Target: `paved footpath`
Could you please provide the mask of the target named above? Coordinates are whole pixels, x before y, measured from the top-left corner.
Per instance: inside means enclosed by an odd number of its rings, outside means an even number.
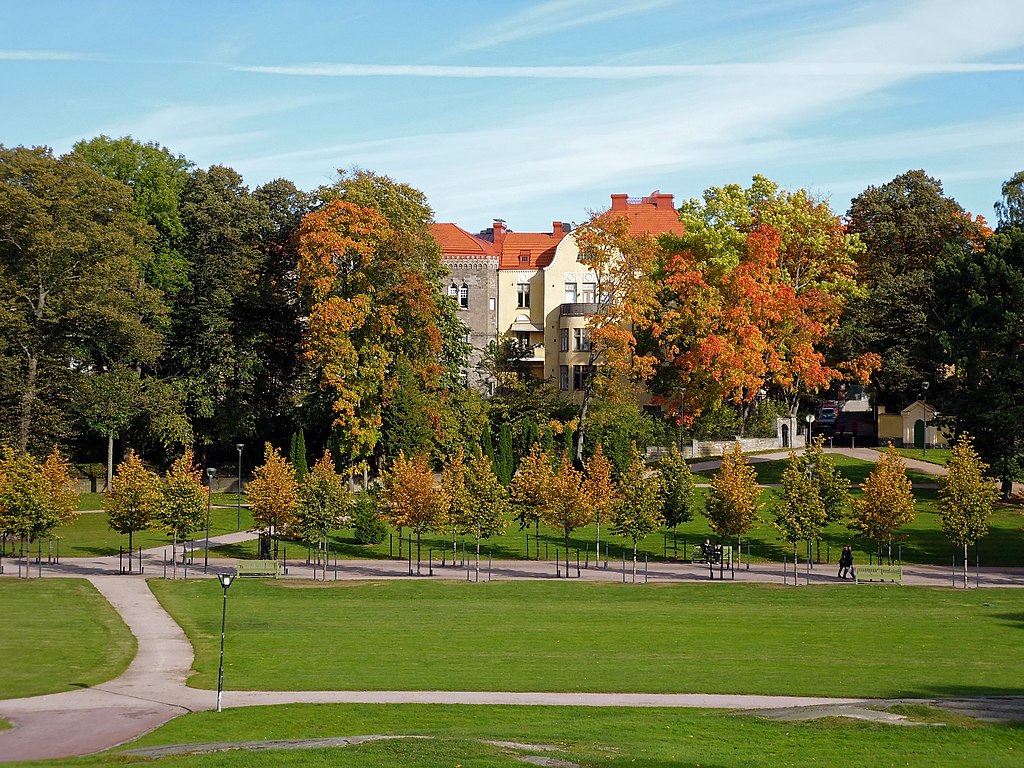
[[[186,687],[193,661],[192,647],[181,629],[162,608],[140,575],[118,575],[118,558],[65,559],[60,565],[42,565],[43,577],[87,577],[119,613],[139,642],[135,659],[122,676],[92,688],[22,699],[0,700],[0,715],[15,727],[0,733],[0,762],[65,757],[92,753],[129,741],[179,715],[214,708],[216,693]],[[846,707],[847,716],[861,716],[865,700],[802,697],[690,694],[410,691],[225,691],[223,702],[226,707],[303,703],[421,703],[725,708],[766,713],[820,712],[824,708]],[[433,566],[433,578],[464,580],[565,578],[565,564],[522,560],[486,562],[471,562],[468,569]],[[336,568],[317,569],[316,576],[328,579],[409,578],[409,562],[392,560],[342,560]],[[684,563],[659,563],[647,569],[646,578],[655,583],[686,582],[722,583],[719,571]],[[722,574],[729,580],[782,584],[782,565],[758,563]],[[632,569],[618,561],[579,569],[580,580],[633,581]],[[904,566],[906,584],[950,586],[952,576],[949,568]],[[1024,587],[1024,569],[984,569],[980,581],[982,586]],[[817,565],[813,570],[801,569],[800,584],[834,584],[837,588],[854,588],[851,582],[837,581],[833,565]],[[234,561],[211,557],[209,573],[203,575],[198,553],[188,576],[212,579],[216,572],[233,573]],[[163,548],[143,552],[144,577],[164,575]],[[288,578],[313,578],[314,568],[301,564],[290,564]],[[253,537],[244,532],[211,538],[211,545],[236,543]],[[1024,706],[1022,700],[1012,699],[1007,705],[1018,718]],[[431,565],[423,561],[418,575],[429,579]],[[978,707],[981,700],[961,700],[961,707]],[[864,449],[868,460],[877,460],[877,452]],[[573,561],[567,574],[575,579],[578,572]],[[638,565],[637,580],[645,579],[643,564]],[[8,576],[16,564],[6,560]],[[785,576],[792,583],[792,565]],[[933,473],[943,469],[925,465]]]

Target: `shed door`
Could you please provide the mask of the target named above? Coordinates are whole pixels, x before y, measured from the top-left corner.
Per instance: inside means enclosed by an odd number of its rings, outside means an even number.
[[[923,420],[919,419],[914,422],[914,447],[923,449],[925,442],[925,425]]]

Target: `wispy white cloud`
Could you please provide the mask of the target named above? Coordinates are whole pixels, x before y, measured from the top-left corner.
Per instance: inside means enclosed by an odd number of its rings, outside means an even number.
[[[82,53],[63,51],[25,50],[0,50],[0,60],[7,61],[78,61],[92,59],[91,55]]]
[[[277,66],[231,66],[233,71],[291,76],[353,78],[370,77],[580,79],[625,80],[679,78],[732,77],[770,74],[776,76],[822,77],[877,74],[907,76],[1024,71],[1024,63],[948,62],[866,62],[802,61],[798,62],[757,62],[675,65],[603,66],[461,66],[439,65],[382,65],[331,63]]]
[[[476,34],[460,46],[465,50],[482,50],[525,39],[533,38],[568,29],[582,27],[628,16],[646,13],[668,5],[674,4],[677,0],[547,0],[504,18],[494,19],[485,30]]]

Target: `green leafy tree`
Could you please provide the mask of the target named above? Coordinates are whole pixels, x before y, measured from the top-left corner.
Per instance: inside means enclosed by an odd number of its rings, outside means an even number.
[[[678,525],[693,520],[695,511],[700,507],[695,492],[696,486],[693,474],[674,442],[670,447],[668,453],[659,463],[657,471],[662,485],[663,502],[661,512],[666,524],[675,530]]]
[[[824,436],[820,435],[807,445],[803,455],[799,457],[799,470],[809,474],[810,478],[823,505],[828,522],[840,522],[844,517],[849,504],[849,481],[843,477],[831,456],[823,450]]]
[[[180,196],[193,166],[188,160],[155,143],[143,143],[129,137],[113,138],[103,135],[78,142],[73,147],[74,153],[99,172],[128,186],[132,194],[132,213],[135,218],[150,225],[156,230],[157,236],[153,243],[152,253],[139,264],[146,281],[168,296],[172,296],[187,283],[188,264],[179,249],[185,230],[180,214]]]
[[[1024,169],[1016,173],[1002,185],[1002,200],[994,204],[998,219],[999,230],[1003,231],[1011,229],[1024,229]]]
[[[940,346],[946,353],[944,363],[952,366],[953,376],[944,383],[939,400],[944,411],[952,415],[954,429],[974,435],[982,459],[1002,481],[1004,497],[1008,497],[1014,479],[1024,478],[1024,361],[1024,325],[1021,321],[1021,308],[1024,304],[1024,229],[1008,229],[988,240],[983,251],[965,248],[949,253],[936,267],[936,300],[943,307],[937,318]]]
[[[476,543],[476,558],[477,578],[479,578],[479,566],[481,539],[499,535],[510,524],[509,513],[510,508],[508,491],[497,476],[489,460],[480,452],[476,452],[466,462],[465,483],[465,494],[469,503],[463,525],[475,535]]]
[[[289,454],[289,460],[294,468],[296,481],[301,484],[309,472],[307,460],[304,430],[300,428],[298,431],[293,433],[291,443]]]
[[[130,367],[153,365],[161,353],[161,338],[153,325],[164,310],[158,293],[143,281],[137,265],[145,260],[152,231],[132,216],[130,189],[98,173],[75,154],[56,157],[46,148],[0,148],[0,370],[0,440],[38,452],[68,438],[73,427],[77,385],[84,372],[118,364]]]
[[[299,490],[293,466],[269,442],[264,445],[264,463],[254,469],[252,479],[246,484],[246,495],[253,515],[254,527],[260,533],[269,537],[273,543],[273,557],[277,560],[279,536],[294,525],[299,501]]]
[[[937,505],[939,510],[943,531],[953,544],[963,548],[964,587],[967,587],[967,562],[968,548],[988,533],[990,517],[998,495],[990,479],[985,476],[988,467],[981,459],[973,445],[973,439],[967,433],[962,433],[952,449],[950,458],[947,464],[948,475],[941,479]]]
[[[593,515],[596,525],[595,552],[595,558],[599,558],[601,549],[601,520],[608,520],[615,507],[620,501],[618,488],[613,477],[613,466],[603,452],[602,445],[598,443],[595,452],[585,463],[585,482],[587,492],[592,502]]]
[[[972,249],[981,246],[990,232],[983,219],[970,216],[956,201],[945,195],[940,181],[919,170],[911,170],[880,186],[870,186],[853,200],[847,216],[849,233],[857,235],[867,249],[858,257],[858,276],[862,291],[850,301],[843,322],[834,335],[837,354],[855,355],[867,352],[878,355],[882,364],[870,374],[879,402],[891,410],[899,410],[917,395],[922,379],[937,382],[939,345],[935,336],[935,318],[944,315],[944,305],[936,298],[934,282],[935,268],[947,247]]]
[[[0,531],[5,536],[12,535],[21,538],[24,546],[49,533],[56,527],[73,521],[76,517],[77,495],[74,491],[67,462],[56,448],[41,465],[30,455],[7,446],[0,449]]]
[[[173,462],[163,479],[161,497],[157,514],[158,521],[167,532],[171,534],[174,547],[178,542],[187,540],[191,534],[202,527],[204,514],[207,510],[208,497],[207,492],[202,483],[202,471],[196,463],[191,448],[186,448],[185,453]],[[175,579],[177,568],[177,558],[174,558],[172,567]]]
[[[645,462],[638,451],[634,449],[632,459],[620,477],[618,484],[619,498],[612,509],[612,529],[615,534],[631,540],[633,545],[632,566],[632,578],[636,581],[636,568],[637,546],[639,540],[658,530],[665,523],[661,513],[662,503],[662,486],[660,478],[657,474],[649,474]]]
[[[315,544],[325,539],[330,531],[340,526],[350,502],[350,497],[343,478],[336,473],[332,458],[327,450],[314,465],[312,471],[307,473],[300,485],[296,519],[296,527],[304,541],[310,544]]]
[[[489,425],[485,425],[480,436],[480,447],[483,454],[493,463],[495,459],[495,452],[492,439],[490,427]]]
[[[864,495],[852,501],[852,519],[849,527],[864,537],[877,542],[880,553],[883,544],[888,546],[888,560],[892,558],[892,543],[894,534],[899,528],[912,522],[915,517],[915,502],[912,491],[912,484],[906,474],[906,465],[896,448],[890,444],[878,462],[875,469],[861,486]]]
[[[782,494],[775,497],[773,527],[781,534],[782,538],[792,544],[795,564],[797,560],[797,545],[800,540],[813,541],[818,540],[824,527],[828,521],[828,514],[808,464],[792,452],[782,477]]]
[[[458,536],[469,532],[470,509],[473,502],[467,487],[467,470],[465,454],[460,450],[446,462],[442,473],[441,484],[443,507],[440,525],[446,533],[450,534],[453,546],[453,561],[458,548]]]
[[[159,517],[163,500],[163,491],[159,477],[144,466],[140,457],[133,451],[129,451],[128,457],[119,464],[110,489],[106,492],[104,506],[108,516],[108,525],[110,529],[123,535],[128,534],[128,550],[133,550],[133,536],[135,532],[149,529]]]
[[[357,542],[364,545],[371,545],[378,544],[384,541],[388,534],[388,527],[386,522],[382,519],[378,505],[372,494],[364,490],[355,495],[352,508],[352,517],[354,536]]]
[[[703,513],[708,520],[710,527],[718,537],[742,536],[752,528],[758,519],[758,514],[762,505],[759,500],[760,491],[758,487],[756,471],[745,461],[740,444],[736,442],[731,451],[724,449],[720,469],[713,475]]]
[[[494,472],[502,485],[507,486],[510,482],[515,470],[515,458],[513,453],[511,429],[507,422],[502,424],[499,433],[499,441],[493,464]]]

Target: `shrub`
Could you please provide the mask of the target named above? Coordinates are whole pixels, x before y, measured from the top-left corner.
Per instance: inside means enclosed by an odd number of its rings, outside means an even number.
[[[388,526],[381,518],[377,502],[370,494],[364,491],[358,494],[355,499],[352,510],[353,525],[355,538],[358,543],[366,545],[379,544],[386,538],[389,530]]]

